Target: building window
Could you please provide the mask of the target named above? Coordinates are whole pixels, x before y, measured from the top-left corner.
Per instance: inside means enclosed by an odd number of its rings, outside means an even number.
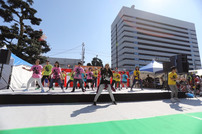
[[[136,52],[133,54],[138,55],[138,53]]]
[[[139,58],[135,58],[135,60],[139,61]]]
[[[134,47],[135,50],[138,50],[138,47]]]

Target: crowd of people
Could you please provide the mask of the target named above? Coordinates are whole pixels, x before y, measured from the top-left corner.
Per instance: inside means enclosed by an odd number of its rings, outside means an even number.
[[[58,61],[55,62],[54,66],[51,65],[47,59],[45,66],[40,65],[40,61],[41,60],[37,59],[31,69],[23,68],[28,71],[33,71],[32,77],[28,80],[26,89],[23,91],[28,91],[30,84],[35,80],[37,84],[36,90],[41,88],[41,93],[45,92],[44,88],[43,83],[46,83],[49,88],[46,92],[49,92],[54,89],[53,83],[58,83],[61,88],[62,92],[65,92],[64,88],[64,84],[68,90],[70,82],[73,82],[73,87],[71,92],[75,92],[75,89],[80,88],[84,92],[90,88],[94,91],[94,87],[98,90],[94,100],[94,105],[96,105],[96,102],[103,89],[109,90],[108,91],[112,100],[113,104],[117,104],[116,103],[111,90],[121,90],[123,87],[128,88],[132,91],[134,86],[138,83],[142,91],[143,89],[143,83],[145,87],[150,86],[154,79],[148,75],[145,80],[141,80],[140,73],[138,65],[133,72],[132,76],[132,83],[128,84],[130,78],[128,74],[124,71],[119,73],[118,69],[111,70],[108,63],[103,68],[99,69],[95,67],[95,68],[90,67],[86,69],[83,69],[80,62],[78,64],[71,72],[67,74],[67,72],[61,70],[60,65]],[[200,93],[200,90],[202,82],[202,77],[196,76],[189,74],[186,79],[177,77],[176,68],[172,67],[170,72],[168,76],[168,85],[171,91],[171,101],[174,102],[179,101],[178,97],[178,91],[183,88],[175,81],[179,80],[181,83],[186,82],[186,90],[188,85],[192,85],[191,89],[192,88],[197,89],[192,91],[196,93]],[[66,84],[65,83],[65,79],[66,75],[70,77]],[[98,80],[100,81],[98,84]],[[164,83],[165,85],[165,80]]]

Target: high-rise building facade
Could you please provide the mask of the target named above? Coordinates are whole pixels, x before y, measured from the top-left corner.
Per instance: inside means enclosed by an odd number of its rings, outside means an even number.
[[[171,56],[179,54],[186,54],[189,64],[189,70],[197,69],[201,69],[201,64],[198,45],[197,40],[195,26],[193,23],[183,21],[167,17],[151,13],[135,9],[133,5],[131,8],[123,7],[115,19],[111,26],[111,60],[112,68],[118,67],[120,69],[133,70],[137,66],[141,67],[146,65],[153,60],[163,63],[164,62],[169,62]]]

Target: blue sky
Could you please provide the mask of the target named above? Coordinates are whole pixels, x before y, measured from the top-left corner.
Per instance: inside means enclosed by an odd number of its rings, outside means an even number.
[[[102,59],[104,63],[111,63],[111,25],[113,21],[122,7],[122,6],[126,6],[131,7],[131,5],[135,5],[135,8],[141,10],[177,19],[195,23],[200,54],[202,57],[202,46],[200,46],[202,43],[202,0],[34,0],[34,4],[33,7],[38,10],[37,17],[39,17],[43,20],[40,26],[35,26],[34,28],[43,30],[47,37],[47,41],[52,49],[52,50],[44,55],[52,57],[73,58],[81,59],[81,45],[84,41],[86,51],[85,55],[85,59],[86,63],[91,62],[92,58],[98,55],[98,58]]]

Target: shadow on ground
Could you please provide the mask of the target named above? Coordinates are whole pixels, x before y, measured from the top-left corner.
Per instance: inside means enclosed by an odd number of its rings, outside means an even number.
[[[90,113],[95,112],[97,109],[106,108],[110,106],[110,104],[106,104],[108,105],[101,105],[103,106],[96,105],[98,106],[90,105],[85,107],[81,109],[74,111],[73,112],[71,115],[71,117],[75,117],[81,114]]]
[[[180,102],[172,103],[171,102],[169,99],[165,100],[163,100],[163,102],[168,103],[169,103],[170,108],[171,108],[178,111],[185,111],[189,109],[190,108],[186,108],[182,106],[179,105],[182,104],[194,106],[202,106],[202,101],[200,99],[196,98],[187,98],[185,99],[180,99]]]

